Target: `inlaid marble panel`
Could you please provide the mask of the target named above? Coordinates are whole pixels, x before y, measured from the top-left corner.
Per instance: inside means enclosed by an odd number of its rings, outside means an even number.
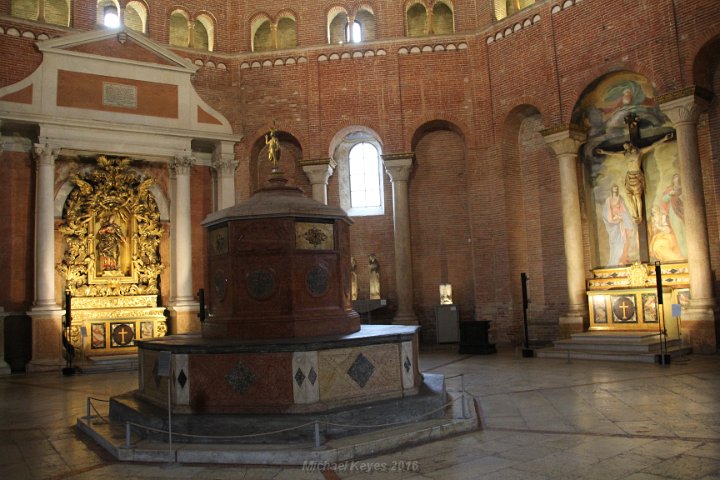
[[[174,398],[173,402],[177,405],[189,405],[190,397],[190,384],[188,354],[175,354],[173,357],[173,370],[174,384],[173,389]]]
[[[384,398],[402,392],[402,385],[400,360],[400,348],[398,344],[386,344],[322,351],[318,353],[320,376],[320,400],[326,402],[351,404],[360,399],[369,397]]]
[[[402,385],[404,389],[410,389],[415,387],[415,377],[414,372],[417,367],[413,353],[413,344],[410,340],[401,344],[400,355],[400,360],[402,367]]]
[[[306,352],[293,352],[293,358],[292,369],[294,404],[308,404],[317,402],[320,399],[318,357],[318,351],[308,351]]]

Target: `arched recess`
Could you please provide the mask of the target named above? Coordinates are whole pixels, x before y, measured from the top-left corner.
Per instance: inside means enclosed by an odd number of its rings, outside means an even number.
[[[656,94],[652,83],[644,75],[628,71],[618,71],[599,77],[587,87],[573,109],[571,122],[587,129],[587,141],[580,152],[580,160],[583,170],[585,215],[588,220],[591,268],[622,267],[638,262],[681,262],[687,259],[684,221],[672,214],[672,207],[663,199],[664,193],[673,184],[673,176],[679,172],[676,142],[666,136],[674,132],[671,122],[660,110],[654,99]],[[639,150],[637,155],[626,156],[626,149],[631,143]],[[635,184],[638,178],[645,184],[634,193],[628,185]],[[627,123],[630,115],[634,116],[636,125]],[[641,177],[634,173],[639,167]]]
[[[132,0],[126,4],[123,22],[129,28],[142,33],[147,33],[147,26],[148,10],[146,4],[136,0]]]
[[[720,157],[720,103],[717,99],[720,94],[720,34],[706,42],[698,52],[693,61],[693,83],[698,86],[713,93],[716,100],[711,103],[707,113],[707,123],[701,119],[698,126],[698,130],[701,165],[703,172],[713,172],[702,176],[705,180],[703,186],[708,208],[707,213],[711,261],[711,267],[714,272],[720,271],[720,207],[720,183],[710,180],[720,178],[720,163],[714,160]],[[713,276],[714,282],[714,292],[720,292],[720,277],[717,273]],[[716,328],[717,344],[720,345],[720,328]]]
[[[529,335],[531,342],[546,342],[557,337],[558,304],[566,298],[566,277],[564,264],[556,259],[564,257],[562,213],[560,195],[559,166],[548,149],[540,132],[544,127],[542,116],[537,108],[524,103],[510,111],[503,124],[501,153],[502,163],[501,182],[503,194],[501,206],[503,213],[499,233],[504,240],[506,252],[498,252],[498,257],[508,259],[504,263],[495,265],[496,271],[502,279],[504,296],[497,303],[506,304],[507,318],[497,323],[498,341],[509,341],[516,344],[524,341],[522,327],[523,318],[520,276],[524,271],[531,280],[528,284],[529,296],[533,300],[528,312],[530,327]]]
[[[438,1],[433,5],[432,28],[434,34],[442,35],[443,34],[450,34],[454,33],[454,15],[452,5],[448,2]]]
[[[360,23],[362,35],[362,41],[373,41],[376,37],[376,23],[373,10],[370,6],[362,5],[358,10],[355,16],[355,21]]]
[[[469,204],[469,191],[466,156],[467,142],[459,126],[446,120],[438,119],[421,124],[413,134],[411,146],[416,158],[409,181],[409,201],[414,294],[414,307],[423,328],[423,334],[426,340],[435,341],[434,306],[440,303],[439,285],[448,283],[452,284],[452,301],[459,307],[461,319],[473,319],[475,287],[473,270]]]
[[[60,26],[69,27],[70,25],[70,13],[71,9],[70,0],[44,0],[44,18],[46,23]]]
[[[288,185],[300,187],[307,195],[311,195],[311,185],[300,164],[303,157],[302,147],[298,139],[290,133],[282,130],[277,130],[277,137],[280,143],[280,156],[278,167],[288,181]],[[250,174],[251,182],[251,192],[267,186],[267,180],[271,177],[272,167],[269,161],[265,136],[260,136],[253,144],[251,150]],[[269,130],[264,134],[269,135]]]
[[[428,15],[427,8],[422,2],[414,2],[409,4],[406,10],[406,35],[410,37],[422,36],[427,34],[427,21]]]
[[[193,23],[193,38],[192,47],[198,49],[210,51],[214,51],[215,27],[215,21],[209,14],[203,13],[196,17]]]
[[[252,20],[251,25],[252,51],[255,52],[270,51],[273,47],[271,19],[265,15],[260,15]]]
[[[71,0],[12,0],[10,6],[10,12],[12,16],[28,20],[43,22],[66,27],[70,26],[70,22]]]
[[[279,15],[279,19],[277,25],[277,48],[280,49],[293,48],[297,46],[297,30],[295,16],[288,12],[284,12]]]
[[[345,32],[348,21],[348,12],[342,7],[334,7],[327,13],[328,44],[338,44],[345,43],[346,36]]]
[[[40,0],[11,0],[11,16],[33,21],[38,20],[40,11]]]
[[[190,17],[186,11],[178,9],[171,12],[169,23],[169,44],[173,46],[184,47],[189,46],[190,41],[189,32],[190,34],[189,23]]]

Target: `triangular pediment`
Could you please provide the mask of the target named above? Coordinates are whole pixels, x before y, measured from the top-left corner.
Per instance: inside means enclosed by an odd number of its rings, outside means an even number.
[[[144,35],[129,29],[100,29],[40,42],[38,42],[38,49],[45,54],[55,54],[96,58],[101,58],[106,61],[129,62],[135,64],[148,64],[165,67],[175,70],[184,70],[188,73],[194,73],[198,67],[161,45],[153,41]]]

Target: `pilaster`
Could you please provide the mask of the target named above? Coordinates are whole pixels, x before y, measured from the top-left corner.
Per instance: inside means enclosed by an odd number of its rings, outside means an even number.
[[[230,142],[221,142],[213,153],[212,162],[212,166],[216,172],[216,189],[217,197],[216,202],[217,210],[221,210],[235,205],[235,174],[238,164],[234,154],[234,145]]]
[[[312,198],[320,203],[327,204],[327,189],[328,181],[338,164],[331,158],[312,159],[300,162],[304,172],[310,181],[312,186]]]

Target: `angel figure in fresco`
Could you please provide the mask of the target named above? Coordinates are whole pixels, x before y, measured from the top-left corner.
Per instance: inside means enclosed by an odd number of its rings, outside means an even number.
[[[663,192],[661,201],[662,209],[673,232],[681,255],[681,259],[687,259],[687,244],[685,238],[684,207],[682,197],[682,187],[680,181],[680,175],[676,172],[672,178],[671,183]]]
[[[682,260],[682,255],[676,237],[671,226],[668,222],[668,218],[662,208],[654,205],[651,211],[652,222],[651,227],[650,253],[652,257],[661,262]]]
[[[619,265],[625,265],[630,263],[629,254],[631,243],[637,236],[637,228],[628,210],[624,200],[620,195],[618,185],[611,186],[611,193],[605,201],[602,209],[603,219],[608,234],[609,246],[609,254],[608,265],[612,266]]]
[[[97,241],[97,249],[102,271],[116,271],[118,267],[118,262],[120,250],[120,244],[127,243],[120,227],[115,221],[115,215],[110,215],[106,222],[102,224],[96,235]]]
[[[272,166],[272,171],[275,172],[277,171],[277,165],[279,161],[280,157],[280,148],[279,141],[277,137],[277,129],[273,126],[270,130],[270,134],[265,136],[265,143],[268,149],[268,158]]]
[[[642,169],[642,163],[644,158],[647,153],[654,149],[656,145],[673,139],[673,134],[669,133],[657,142],[641,149],[631,142],[625,142],[623,145],[623,151],[617,152],[609,151],[599,148],[595,148],[595,154],[610,156],[623,156],[626,161],[627,169],[625,180],[625,188],[631,203],[630,208],[630,212],[633,219],[636,224],[642,223],[642,217],[643,197],[645,185],[645,178]]]

